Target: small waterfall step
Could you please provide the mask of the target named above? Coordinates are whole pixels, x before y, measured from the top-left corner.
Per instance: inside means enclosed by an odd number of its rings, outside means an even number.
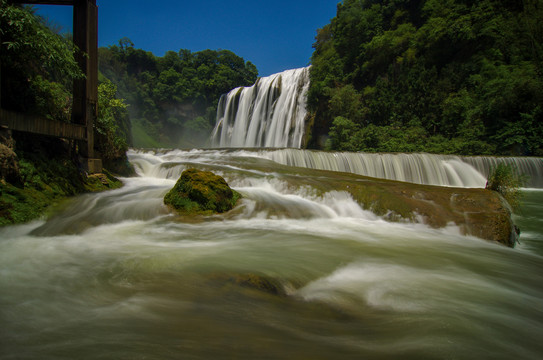
[[[527,187],[538,188],[543,188],[543,158],[529,157],[488,157],[484,156],[470,157],[465,157],[453,155],[441,155],[422,153],[371,153],[329,152],[295,149],[261,150],[260,155],[281,164],[292,166],[333,171],[348,172],[371,177],[430,185],[475,188],[484,188],[490,171],[499,163],[511,164],[516,167],[520,173],[528,177]]]

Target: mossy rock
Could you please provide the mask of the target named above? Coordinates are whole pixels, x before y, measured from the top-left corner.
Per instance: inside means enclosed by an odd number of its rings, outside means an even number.
[[[274,295],[286,296],[286,294],[283,288],[279,282],[273,279],[265,277],[260,275],[254,274],[237,274],[237,275],[230,277],[228,281],[239,286],[256,290]]]
[[[209,280],[213,283],[218,284],[227,288],[233,285],[237,288],[239,287],[258,292],[282,297],[287,296],[287,290],[285,289],[284,282],[280,280],[264,275],[253,273],[245,273],[233,274],[217,273],[211,275]],[[294,285],[287,281],[286,285],[294,289]]]
[[[232,190],[223,178],[208,171],[202,171],[195,169],[187,169],[182,174],[176,184],[164,197],[164,203],[174,209],[179,213],[185,215],[189,215],[221,213],[231,210],[236,204],[241,195],[234,190]]]

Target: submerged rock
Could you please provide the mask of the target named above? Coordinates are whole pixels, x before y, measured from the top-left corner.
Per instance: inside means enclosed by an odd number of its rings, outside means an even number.
[[[235,285],[236,287],[240,287],[256,291],[262,293],[279,296],[287,296],[287,291],[282,281],[268,276],[251,273],[242,273],[238,274],[215,274],[211,276],[211,280],[219,284]],[[288,285],[293,288],[292,284]]]
[[[223,213],[230,210],[234,207],[241,195],[234,190],[232,190],[223,178],[208,171],[201,171],[193,168],[184,171],[174,187],[168,192],[164,198],[164,203],[183,215]]]

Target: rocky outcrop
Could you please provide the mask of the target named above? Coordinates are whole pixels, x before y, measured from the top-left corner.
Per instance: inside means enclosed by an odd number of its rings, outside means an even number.
[[[9,132],[2,129],[0,129],[0,180],[10,183],[15,184],[20,184],[21,181],[18,163],[18,158],[14,150],[14,141]]]
[[[464,235],[469,235],[513,247],[518,239],[519,231],[512,221],[511,209],[503,197],[496,192],[484,189],[447,187],[424,185],[374,178],[348,173],[301,168],[289,168],[289,172],[284,174],[281,179],[293,187],[308,186],[317,190],[318,195],[333,191],[343,191],[348,193],[365,209],[373,212],[389,222],[417,222],[426,224],[434,228],[442,228],[452,224],[457,226]],[[323,175],[318,176],[319,172]]]
[[[451,224],[457,225],[464,235],[469,235],[496,242],[513,247],[518,239],[519,231],[512,221],[511,210],[508,204],[502,196],[496,192],[484,189],[444,187],[414,184],[366,177],[343,173],[337,173],[331,182],[320,181],[311,185],[323,191],[337,190],[348,192],[363,208],[371,211],[389,221],[421,222],[435,228],[441,228]]]
[[[174,187],[168,192],[164,198],[164,203],[178,212],[183,215],[191,215],[221,213],[231,210],[234,207],[241,195],[234,190],[231,189],[223,178],[208,171],[202,171],[195,169],[187,169],[182,174]]]

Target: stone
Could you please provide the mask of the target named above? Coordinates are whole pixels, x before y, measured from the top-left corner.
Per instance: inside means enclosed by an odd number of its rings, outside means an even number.
[[[217,213],[222,213],[231,210],[236,204],[241,195],[234,190],[232,190],[223,178],[208,171],[203,171],[192,168],[184,171],[174,187],[168,192],[164,198],[164,203],[182,215],[196,215],[201,214],[205,215]]]

